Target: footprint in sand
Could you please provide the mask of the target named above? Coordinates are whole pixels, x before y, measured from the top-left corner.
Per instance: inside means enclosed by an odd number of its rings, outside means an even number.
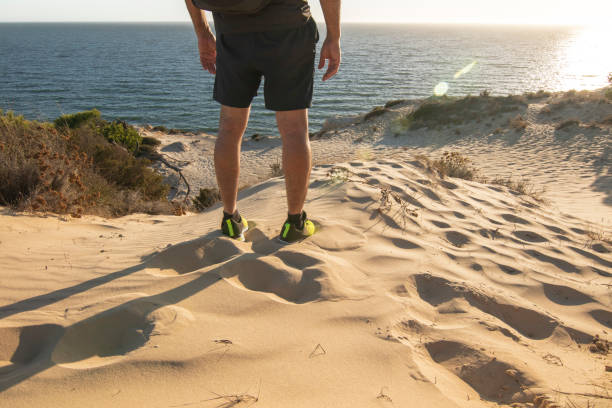
[[[48,358],[54,346],[62,335],[64,331],[64,327],[54,324],[37,325],[16,327],[6,327],[0,328],[0,374],[7,374],[21,367],[32,363],[40,359]]]
[[[425,301],[436,307],[456,298],[464,298],[473,307],[502,321],[526,337],[537,340],[548,338],[559,324],[556,320],[540,312],[513,304],[499,302],[497,298],[492,297],[464,284],[451,282],[445,279],[426,274],[418,274],[413,277],[419,296]]]
[[[56,364],[66,368],[79,369],[85,369],[109,365],[121,360],[127,353],[132,352],[144,346],[149,340],[150,336],[170,333],[169,326],[186,325],[195,320],[192,315],[187,309],[176,306],[165,305],[149,301],[135,300],[95,315],[66,328],[64,333],[57,343],[51,355],[51,360]]]
[[[548,242],[548,239],[532,231],[514,231],[512,234],[523,241],[531,243],[539,243]]]
[[[543,283],[542,288],[546,297],[551,301],[557,304],[565,306],[573,306],[582,305],[588,303],[595,302],[593,298],[575,289],[565,286]]]
[[[447,240],[454,246],[458,248],[461,248],[470,243],[471,243],[471,239],[466,235],[462,233],[455,231],[449,231],[445,233],[446,237]]]
[[[319,229],[316,234],[309,238],[308,241],[325,250],[332,251],[341,251],[358,249],[366,244],[367,240],[366,236],[356,228],[346,225],[327,222],[322,222]]]
[[[535,382],[525,373],[521,371],[511,364],[493,357],[459,342],[442,340],[426,343],[425,347],[433,361],[443,366],[473,388],[483,399],[497,403],[510,404],[532,402],[533,394],[523,392],[524,387],[534,386]]]
[[[529,225],[532,224],[528,221],[522,218],[512,214],[502,214],[501,217],[505,220],[509,222],[517,224]]]
[[[190,273],[200,269],[222,263],[244,252],[239,246],[241,243],[221,237],[215,239],[201,238],[171,246],[158,253],[153,255],[146,263],[146,268],[149,273],[159,276],[172,276]]]

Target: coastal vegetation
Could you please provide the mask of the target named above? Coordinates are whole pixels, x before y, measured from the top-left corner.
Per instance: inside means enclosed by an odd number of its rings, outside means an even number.
[[[10,112],[0,112],[0,201],[0,205],[8,206],[16,210],[51,212],[79,217],[84,214],[94,214],[106,216],[120,216],[136,212],[156,214],[169,214],[177,212],[177,205],[166,200],[169,186],[163,183],[163,177],[150,168],[151,161],[146,158],[147,146],[158,143],[153,140],[144,140],[132,126],[120,121],[109,122],[101,118],[100,111],[92,110],[59,117],[53,123],[29,121]]]
[[[195,210],[201,212],[209,208],[221,200],[220,193],[218,189],[214,188],[201,188],[199,192],[198,196],[193,198],[193,206]]]
[[[478,96],[469,96],[460,98],[452,97],[433,97],[426,100],[411,112],[400,119],[400,125],[404,128],[411,130],[423,128],[434,128],[440,125],[458,125],[473,120],[478,120],[484,117],[490,117],[504,113],[515,112],[527,106],[527,98],[524,96],[492,96],[485,94]]]

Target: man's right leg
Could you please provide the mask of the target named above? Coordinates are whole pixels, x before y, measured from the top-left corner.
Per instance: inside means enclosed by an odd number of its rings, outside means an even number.
[[[250,108],[236,108],[222,105],[220,115],[218,136],[215,147],[214,157],[216,176],[219,189],[224,208],[224,212],[228,214],[235,214],[237,207],[237,196],[239,180],[240,162],[241,140],[248,123]]]

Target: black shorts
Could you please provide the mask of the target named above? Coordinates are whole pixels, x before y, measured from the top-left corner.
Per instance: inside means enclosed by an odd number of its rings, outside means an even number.
[[[262,76],[265,78],[264,89],[265,105],[268,110],[285,111],[309,108],[312,104],[316,47],[319,37],[317,26],[312,18],[305,24],[296,28],[253,33],[219,34],[217,40],[217,56],[216,65],[217,71],[214,87],[213,98],[223,105],[240,108],[249,107],[259,88]]]

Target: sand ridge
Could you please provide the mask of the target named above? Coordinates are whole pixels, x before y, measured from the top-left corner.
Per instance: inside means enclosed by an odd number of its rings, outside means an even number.
[[[90,217],[69,220],[3,213],[0,217],[3,275],[0,293],[0,407],[59,406],[154,406],[377,407],[381,406],[472,407],[507,406],[521,407],[610,406],[610,357],[604,351],[612,324],[612,249],[609,240],[593,241],[587,222],[503,187],[451,178],[442,179],[408,151],[383,160],[359,160],[315,167],[307,208],[320,230],[313,238],[287,247],[276,241],[284,206],[283,178],[275,178],[241,192],[240,209],[252,225],[244,243],[221,237],[218,231],[219,209],[184,217],[135,215],[113,220]],[[383,201],[383,187],[394,193],[390,202]],[[607,225],[597,225],[605,238],[612,233]]]

